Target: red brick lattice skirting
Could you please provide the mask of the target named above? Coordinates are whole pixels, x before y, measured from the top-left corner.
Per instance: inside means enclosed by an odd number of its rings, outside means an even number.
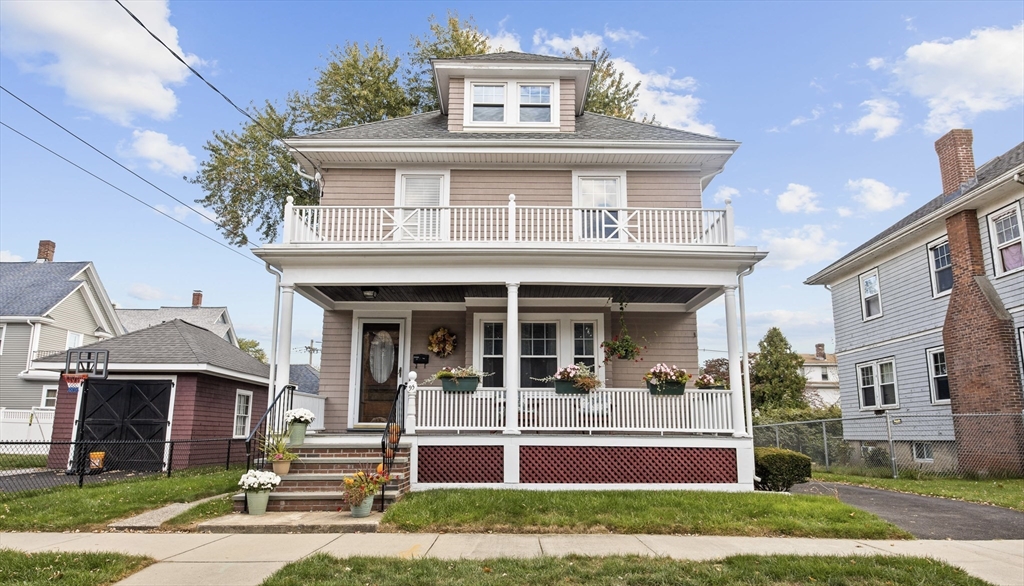
[[[420,446],[418,450],[418,483],[503,483],[504,476],[503,446]]]
[[[618,447],[550,446],[521,446],[520,451],[520,483],[588,484],[603,483],[615,484],[712,483],[737,483],[737,467],[736,450],[731,448]]]

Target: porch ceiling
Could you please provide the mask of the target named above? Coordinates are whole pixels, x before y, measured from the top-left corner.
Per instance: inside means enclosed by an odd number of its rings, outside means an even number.
[[[631,303],[652,303],[685,304],[705,290],[701,287],[643,287],[556,285],[521,285],[519,292],[519,298],[605,298],[624,299]],[[462,303],[467,297],[486,298],[506,298],[507,288],[501,285],[418,285],[414,286],[389,286],[379,287],[374,302],[403,302]],[[361,287],[345,286],[316,286],[319,292],[336,302],[366,301]]]

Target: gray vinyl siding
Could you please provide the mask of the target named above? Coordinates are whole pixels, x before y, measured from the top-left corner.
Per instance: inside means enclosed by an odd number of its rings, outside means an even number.
[[[927,350],[943,346],[941,331],[901,342],[844,354],[838,357],[842,411],[844,416],[844,437],[848,440],[874,440],[887,439],[883,416],[874,417],[872,410],[862,411],[859,402],[858,375],[856,366],[862,363],[894,357],[899,408],[889,410],[893,417],[905,416],[897,431],[900,440],[940,441],[953,439],[953,431],[950,405],[932,405],[929,379]]]
[[[42,383],[28,382],[18,378],[18,374],[26,369],[32,327],[25,323],[8,323],[4,334],[3,353],[0,357],[0,407],[23,409],[41,406]]]
[[[54,319],[54,324],[42,324],[38,349],[41,355],[46,352],[60,352],[65,350],[67,345],[67,333],[71,331],[83,334],[83,345],[100,340],[94,335],[98,326],[85,300],[83,290],[80,288],[55,307],[48,315]]]
[[[842,282],[833,287],[833,307],[836,337],[836,352],[843,352],[884,341],[909,335],[943,326],[948,303],[948,295],[933,299],[927,247],[923,244],[878,266],[879,284],[883,316],[869,321],[862,320],[859,275]]]

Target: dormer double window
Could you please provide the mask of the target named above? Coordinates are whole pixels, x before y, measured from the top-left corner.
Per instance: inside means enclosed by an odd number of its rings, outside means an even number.
[[[467,129],[508,130],[523,128],[534,130],[558,130],[558,80],[546,81],[469,81],[466,85],[466,104],[464,125]]]

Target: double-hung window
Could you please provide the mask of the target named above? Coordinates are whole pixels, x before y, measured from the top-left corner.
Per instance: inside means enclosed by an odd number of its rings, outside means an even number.
[[[624,233],[620,228],[620,208],[624,205],[622,194],[622,176],[578,176],[577,181],[577,205],[580,209],[578,213],[578,237],[582,240],[617,240],[624,237]]]
[[[941,347],[927,350],[927,355],[929,378],[931,393],[932,404],[949,403],[950,399],[950,394],[944,348]]]
[[[447,181],[446,172],[414,172],[410,173],[399,171],[396,178],[397,191],[396,202],[397,208],[393,238],[400,240],[435,241],[446,239],[447,234],[445,230],[446,222],[445,207],[448,201],[446,185]]]
[[[894,359],[888,359],[858,364],[857,368],[860,403],[862,409],[898,408],[899,404]]]
[[[593,322],[573,322],[573,364],[583,363],[590,367],[592,371],[595,370],[596,362],[596,353],[595,336],[596,324]]]
[[[482,80],[467,83],[466,100],[466,107],[463,120],[468,129],[509,130],[518,128],[531,130],[554,131],[558,130],[559,119],[558,108],[558,83],[553,81]]]
[[[1024,243],[1022,243],[1022,235],[1020,209],[1019,204],[1015,203],[1010,206],[994,213],[989,216],[989,226],[990,238],[993,248],[993,263],[995,267],[995,273],[997,277],[1024,268]]]
[[[505,106],[506,88],[505,84],[472,84],[471,98],[472,102],[472,121],[478,123],[505,123]]]
[[[519,384],[519,388],[552,388],[552,383],[539,380],[553,375],[559,368],[572,364],[584,363],[603,376],[603,366],[599,360],[600,344],[603,335],[600,314],[564,314],[542,313],[520,314],[520,323],[511,326],[498,314],[478,314],[475,323],[475,366],[484,372],[492,374],[483,378],[483,386],[498,388]],[[508,335],[510,331],[519,332],[518,351],[519,381],[509,381],[505,366],[510,354]],[[509,330],[513,326],[518,330]]]
[[[552,85],[524,85],[519,85],[519,123],[551,123],[551,117],[552,101],[551,97]]]
[[[251,391],[237,390],[234,417],[234,427],[233,434],[236,438],[248,436],[250,429],[252,402],[253,393]]]
[[[505,383],[504,368],[504,337],[505,326],[504,322],[483,322],[482,327],[483,332],[482,341],[482,371],[491,374],[483,378],[483,387],[503,387]]]
[[[882,306],[881,302],[879,278],[877,268],[859,276],[860,291],[863,320],[867,320],[876,318],[882,316]]]
[[[952,289],[953,283],[953,276],[951,258],[948,240],[944,238],[940,241],[936,242],[928,246],[930,269],[933,292],[933,296],[939,296],[947,293]]]
[[[68,331],[66,341],[66,349],[71,349],[81,347],[84,343],[84,335],[81,333],[70,331]]]
[[[57,399],[58,389],[58,385],[43,385],[43,393],[41,407],[46,408],[55,408]]]
[[[535,380],[553,375],[558,366],[558,322],[533,322],[520,324],[520,388],[543,387],[550,387],[551,383]]]

